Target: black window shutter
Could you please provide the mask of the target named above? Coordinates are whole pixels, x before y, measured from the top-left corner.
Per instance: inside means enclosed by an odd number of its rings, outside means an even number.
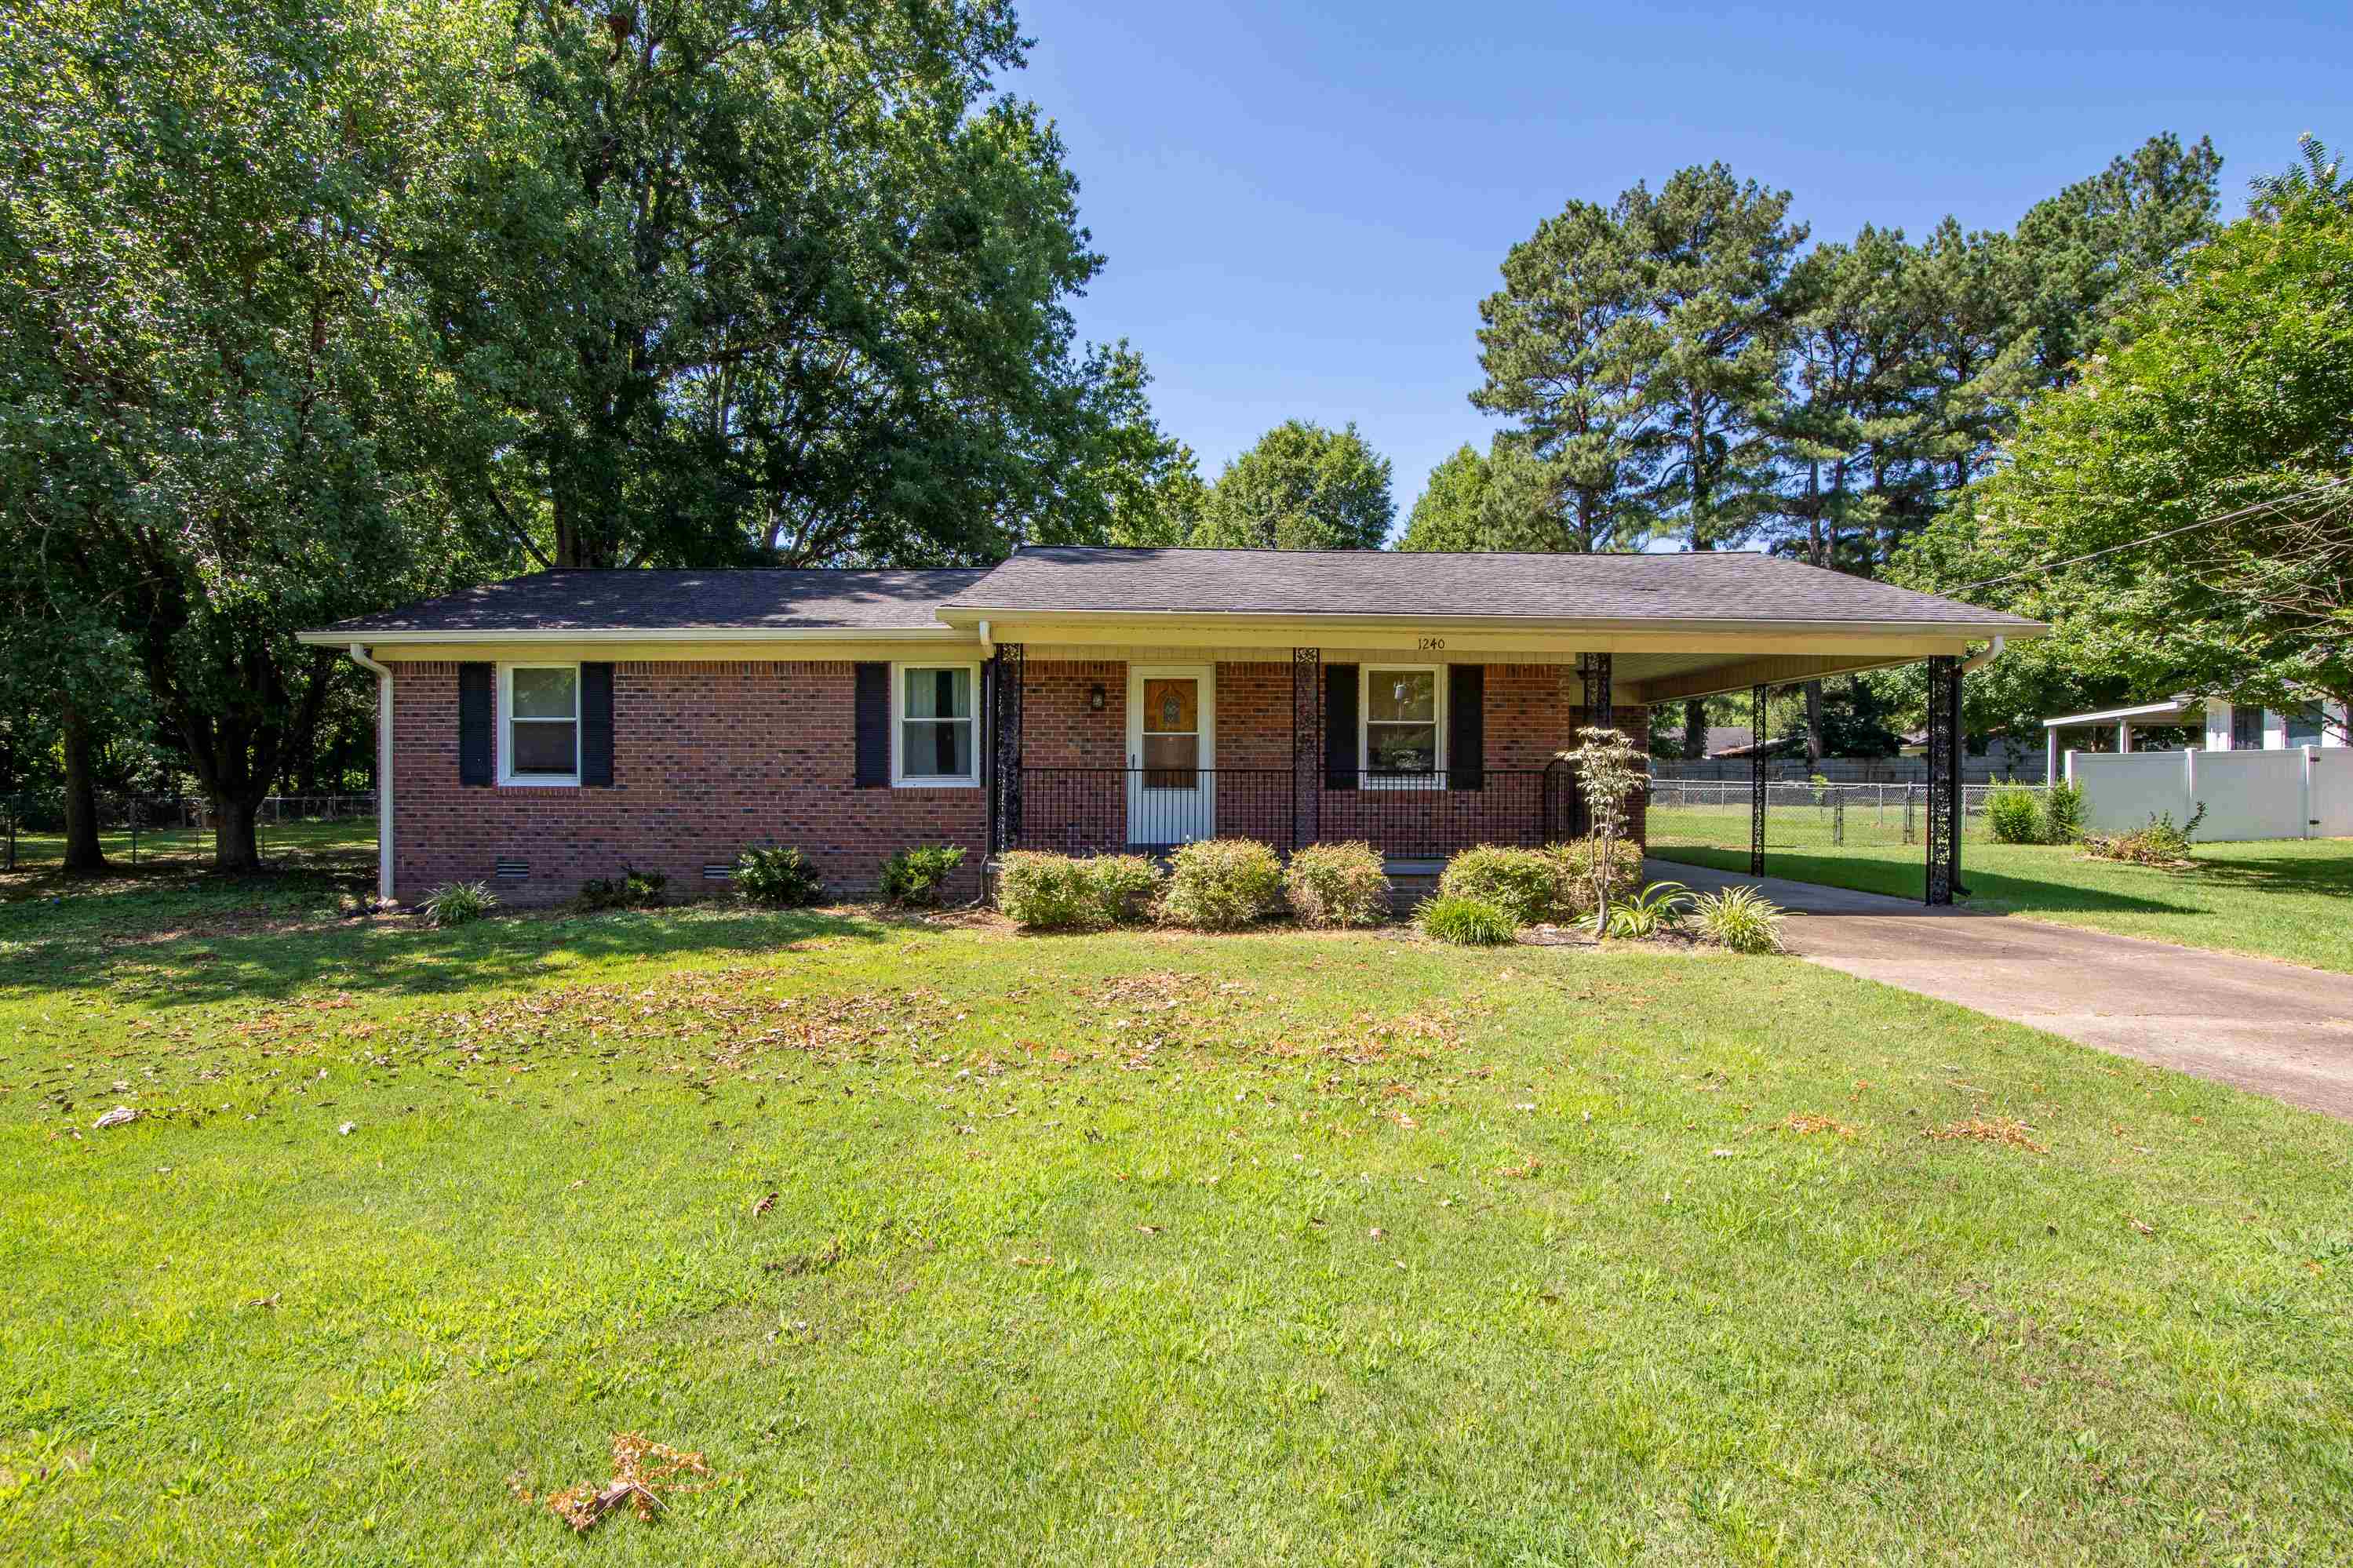
[[[890,747],[891,703],[890,665],[883,662],[860,662],[855,665],[854,725],[855,742],[855,784],[857,787],[887,787],[891,783]]]
[[[613,663],[595,662],[580,666],[581,730],[580,744],[581,783],[584,786],[610,787],[614,781]]]
[[[493,665],[470,662],[459,665],[459,753],[461,786],[489,786],[493,783],[492,689]]]
[[[1359,668],[1356,664],[1324,664],[1324,735],[1326,787],[1341,790],[1355,790],[1358,784],[1358,723]]]
[[[1456,664],[1449,667],[1448,755],[1447,788],[1456,790],[1478,791],[1483,788],[1483,665]]]

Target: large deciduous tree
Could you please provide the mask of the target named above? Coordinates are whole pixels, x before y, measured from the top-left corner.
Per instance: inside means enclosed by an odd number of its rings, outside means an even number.
[[[379,603],[410,583],[411,551],[399,517],[415,454],[403,444],[403,417],[418,398],[415,327],[393,280],[406,187],[432,182],[436,138],[420,18],[362,0],[299,8],[251,0],[93,2],[49,8],[40,27],[1,32],[0,319],[7,321],[0,445],[10,451],[0,524],[19,597],[60,639],[55,651],[71,773],[74,728],[96,717],[95,684],[135,664],[162,732],[216,805],[219,866],[256,866],[255,810],[328,689],[332,654],[297,647],[290,633]]]
[[[1923,579],[1950,582],[1963,570],[2009,577],[1986,593],[2039,613],[2062,615],[2079,638],[2097,638],[2101,668],[2131,669],[2154,690],[2187,687],[2276,707],[2353,699],[2353,210],[2310,191],[2266,202],[2259,191],[2258,210],[2196,253],[2179,286],[2145,291],[2117,316],[2105,351],[2085,363],[2078,383],[2031,406],[2003,468],[1980,487],[1972,513],[1908,563]],[[2114,552],[2047,570],[2094,552]]]
[[[1390,462],[1373,452],[1352,423],[1337,431],[1295,418],[1269,431],[1255,446],[1229,463],[1207,495],[1202,520],[1188,542],[1201,546],[1276,549],[1377,549],[1383,546],[1395,518]]]
[[[1515,433],[1499,433],[1485,455],[1466,444],[1433,468],[1422,496],[1417,500],[1397,549],[1412,552],[1588,552],[1609,542],[1577,531],[1576,508],[1563,500],[1567,488],[1562,464],[1536,455],[1526,438]]]
[[[1020,63],[1022,44],[1009,5],[994,0],[522,0],[510,35],[485,62],[491,136],[452,195],[438,247],[423,258],[440,350],[465,411],[451,488],[505,529],[518,549],[553,565],[986,561],[1019,541],[1101,537],[1123,502],[1097,481],[1119,447],[1144,447],[1142,485],[1172,456],[1155,430],[1138,437],[1134,355],[1078,353],[1066,302],[1102,266],[1076,219],[1076,188],[1057,134],[1032,106],[996,92],[995,77]]]

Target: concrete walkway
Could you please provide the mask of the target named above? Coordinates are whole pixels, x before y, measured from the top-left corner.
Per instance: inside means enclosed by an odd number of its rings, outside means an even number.
[[[2264,1094],[2344,1120],[2353,1121],[2353,975],[2032,921],[1926,906],[1888,897],[1773,878],[1756,879],[1655,858],[1645,864],[1650,879],[1679,880],[1698,892],[1750,884],[1795,914],[1784,932],[1792,951],[1813,963],[1957,1004],[2098,1047]]]

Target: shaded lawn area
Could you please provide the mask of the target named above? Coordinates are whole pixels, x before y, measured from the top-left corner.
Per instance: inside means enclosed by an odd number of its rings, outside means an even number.
[[[266,816],[257,824],[257,842],[265,858],[274,863],[315,864],[327,860],[374,863],[377,826],[373,816],[324,820],[271,821]],[[111,828],[100,834],[100,847],[120,877],[142,877],[202,868],[212,861],[216,843],[213,830],[174,826],[140,829]],[[19,833],[15,841],[13,868],[0,861],[0,899],[21,895],[21,890],[45,877],[52,879],[64,857],[65,840],[61,833]]]
[[[1962,871],[1970,907],[2195,946],[2253,953],[2337,971],[2353,972],[2353,838],[2198,844],[2197,870],[2179,872],[2094,860],[2075,847],[1967,843]],[[1925,850],[1917,847],[1859,847],[1808,851],[1782,851],[1768,845],[1768,875],[1916,899],[1923,895]],[[1649,851],[1655,858],[1737,871],[1748,868],[1747,850],[1656,844]]]
[[[2353,1219],[2345,1205],[2353,1128],[1793,961],[1577,949],[1431,950],[1397,934],[1020,938],[983,924],[701,910],[496,920],[450,933],[332,918],[333,870],[263,883],[117,890],[0,911],[0,1539],[23,1561],[323,1563],[1874,1560],[2318,1560],[2337,1552],[2353,1471]],[[607,1479],[613,1433],[703,1450],[720,1479],[649,1527],[622,1513],[584,1539],[516,1496]],[[94,1131],[117,1103],[142,1119]]]

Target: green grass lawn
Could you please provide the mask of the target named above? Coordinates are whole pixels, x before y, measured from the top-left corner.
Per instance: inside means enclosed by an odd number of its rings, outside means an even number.
[[[1397,934],[1018,938],[988,924],[725,910],[500,919],[448,933],[334,917],[366,866],[328,861],[275,880],[132,879],[0,906],[0,1533],[15,1562],[207,1563],[2321,1561],[2339,1554],[2353,1477],[2353,1128],[1793,961],[1580,949],[1432,950]],[[621,1513],[583,1539],[517,1496],[605,1479],[617,1432],[703,1451],[718,1479],[650,1526]]]
[[[2077,847],[1966,842],[1962,870],[1970,907],[2195,946],[2253,953],[2337,971],[2353,972],[2353,838],[2202,844],[2195,847],[2196,870],[2177,872],[2093,859]],[[1781,847],[1768,840],[1767,870],[1770,875],[1917,899],[1923,894],[1925,850],[1916,847]],[[1650,848],[1657,858],[1739,871],[1749,866],[1747,850],[1670,842]]]

